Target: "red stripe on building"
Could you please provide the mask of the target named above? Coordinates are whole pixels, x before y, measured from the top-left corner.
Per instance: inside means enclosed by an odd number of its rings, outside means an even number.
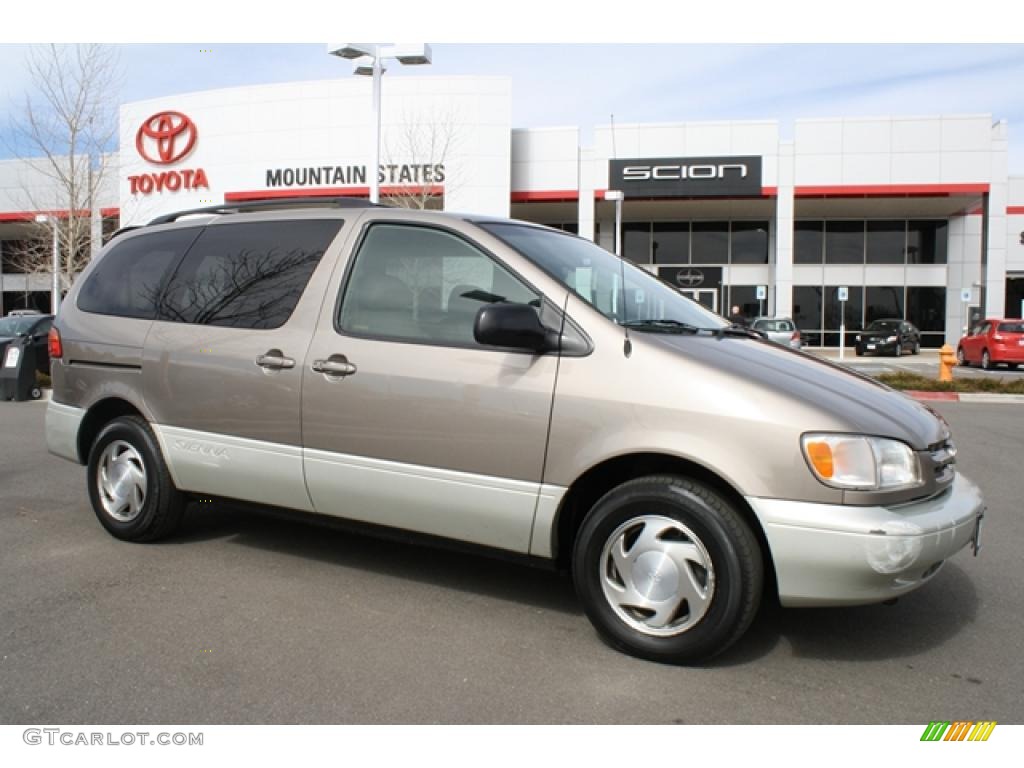
[[[225,192],[224,197],[225,202],[235,202],[297,198],[308,197],[369,197],[369,186],[356,187],[324,188],[298,188]],[[421,188],[402,186],[381,186],[379,190],[381,196],[408,194],[426,194],[439,196],[443,195],[444,189],[443,185],[433,185],[429,187]]]
[[[524,191],[513,191],[511,194],[511,202],[515,203],[530,202],[576,202],[579,198],[579,194],[578,190],[528,190]]]
[[[902,185],[842,185],[820,186],[797,186],[794,191],[795,197],[907,197],[912,196],[945,197],[958,195],[981,194],[989,191],[989,184],[904,184]]]
[[[1007,206],[1006,211],[1007,215],[1024,215],[1024,206]]]
[[[60,211],[30,211],[0,212],[0,222],[30,222],[35,220],[35,217],[41,214],[50,215],[63,219],[68,217],[68,210],[62,210]],[[119,215],[119,208],[115,207],[109,207],[105,208],[101,208],[99,212],[102,217],[110,217]],[[88,217],[90,214],[88,210],[81,210],[76,214],[80,217]]]

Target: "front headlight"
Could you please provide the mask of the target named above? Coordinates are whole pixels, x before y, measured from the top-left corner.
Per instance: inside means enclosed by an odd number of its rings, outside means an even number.
[[[887,343],[894,343],[898,340],[898,336],[892,335],[894,336],[889,336],[886,340]]]
[[[821,482],[835,488],[859,490],[893,490],[918,486],[923,483],[917,457],[908,445],[895,440],[875,437],[851,435],[817,434],[804,434],[801,442],[804,455],[813,472]]]

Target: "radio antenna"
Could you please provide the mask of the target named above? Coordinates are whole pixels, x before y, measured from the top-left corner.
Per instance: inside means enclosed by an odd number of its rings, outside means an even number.
[[[624,344],[623,351],[626,358],[630,357],[632,350],[632,346],[629,334],[626,297],[624,257],[622,253],[622,223],[621,218],[624,193],[622,190],[609,190],[605,196],[606,200],[610,198],[614,199],[615,209],[615,255],[620,259],[620,283],[622,323],[624,332]],[[617,159],[614,113],[610,113],[610,122],[613,159]]]

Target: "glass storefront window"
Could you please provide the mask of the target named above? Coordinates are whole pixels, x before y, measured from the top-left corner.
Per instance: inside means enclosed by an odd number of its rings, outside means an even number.
[[[908,228],[907,255],[909,264],[947,264],[948,238],[948,223],[944,220],[910,220]]]
[[[823,260],[824,234],[824,221],[796,221],[794,227],[794,264],[822,264]]]
[[[864,264],[864,235],[865,223],[862,219],[858,221],[827,221],[825,229],[826,235],[825,260],[826,264]]]
[[[740,313],[743,317],[751,320],[760,316],[762,303],[756,299],[756,286],[734,285],[729,288],[729,301],[723,303],[721,314],[728,317],[731,313],[733,306],[738,306]]]
[[[637,264],[651,264],[651,224],[647,222],[638,223],[632,222],[622,224],[622,247],[625,258]]]
[[[822,288],[818,286],[793,286],[793,319],[797,326],[805,337],[805,341],[808,345],[815,346],[820,344],[820,333],[822,326]]]
[[[838,300],[838,286],[825,286],[825,301],[824,324],[825,330],[838,331],[843,319],[848,332],[863,328],[863,308],[864,288],[860,286],[848,286],[848,299],[845,303],[845,318],[843,318],[843,303]],[[838,344],[838,337],[831,344]],[[852,339],[848,338],[847,342],[852,344]],[[826,344],[830,343],[826,339]]]
[[[940,332],[944,330],[946,299],[946,287],[935,287],[907,286],[906,319],[915,325],[923,332]]]
[[[867,221],[866,260],[868,264],[904,264],[905,260],[906,220],[896,221]]]
[[[726,264],[728,260],[729,242],[729,222],[694,222],[692,226],[691,245],[691,263],[696,264]]]
[[[904,296],[904,286],[886,286],[882,287],[870,286],[866,288],[865,323],[869,323],[876,319],[895,318],[903,318]]]
[[[769,225],[767,221],[750,222],[742,221],[734,221],[731,225],[731,264],[767,264],[769,260]]]
[[[653,228],[653,260],[655,264],[689,264],[690,230],[689,222],[678,222],[674,223],[654,223]]]

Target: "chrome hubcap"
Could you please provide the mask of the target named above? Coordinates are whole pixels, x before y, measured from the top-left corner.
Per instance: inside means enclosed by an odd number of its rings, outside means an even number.
[[[619,618],[631,627],[647,635],[663,637],[681,634],[696,625],[706,614],[714,593],[715,579],[711,558],[701,541],[685,526],[672,518],[650,515],[635,518],[623,524],[612,533],[603,548],[600,563],[600,579],[604,596]]]
[[[97,466],[97,484],[100,500],[105,512],[118,522],[129,522],[136,518],[141,511],[146,498],[147,482],[144,463],[138,451],[129,443],[119,440],[111,443],[104,449]]]

